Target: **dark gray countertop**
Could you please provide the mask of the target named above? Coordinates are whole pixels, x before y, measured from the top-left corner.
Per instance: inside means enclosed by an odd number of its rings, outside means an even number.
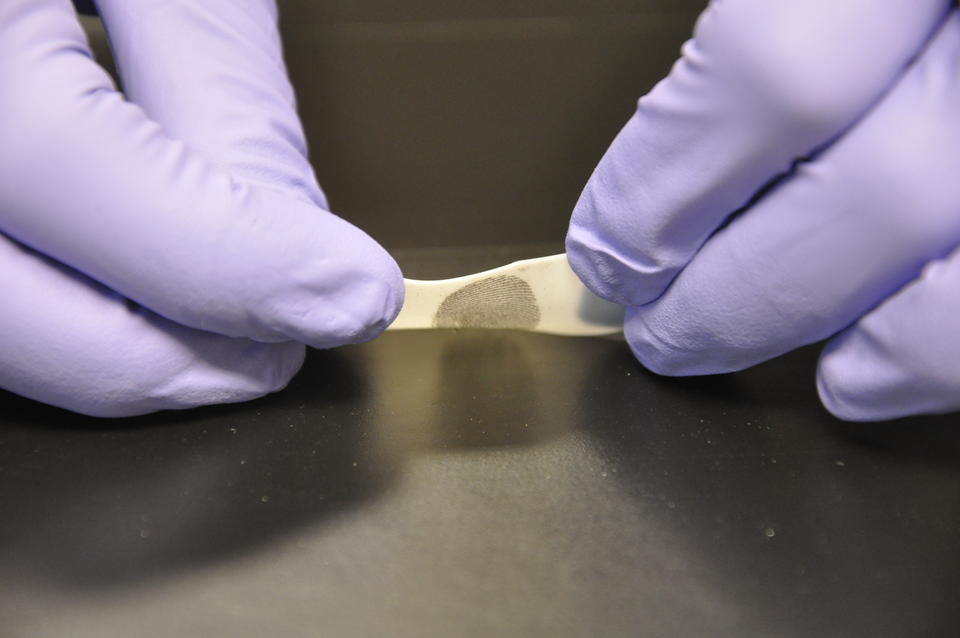
[[[523,333],[466,331],[392,333],[366,345],[310,354],[305,368],[286,391],[258,402],[118,421],[89,420],[8,395],[0,396],[0,614],[3,636],[527,636],[918,637],[955,636],[960,625],[960,435],[955,416],[859,426],[835,421],[817,403],[812,378],[816,349],[806,349],[746,372],[717,378],[661,379],[641,369],[618,340],[565,338]],[[541,252],[549,246],[401,252],[397,255],[409,273],[421,276],[450,275]]]

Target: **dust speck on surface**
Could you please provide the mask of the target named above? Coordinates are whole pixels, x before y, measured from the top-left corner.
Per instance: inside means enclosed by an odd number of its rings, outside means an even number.
[[[771,527],[767,527],[764,531],[764,536],[768,538],[773,538],[776,534],[776,533],[775,529]]]
[[[540,310],[530,284],[515,275],[499,275],[471,283],[448,295],[441,304],[434,317],[433,325],[438,328],[483,328],[530,329],[535,328],[541,319]]]
[[[271,498],[267,495],[264,495],[260,497],[260,501],[263,503],[265,503],[269,501],[270,499]]]

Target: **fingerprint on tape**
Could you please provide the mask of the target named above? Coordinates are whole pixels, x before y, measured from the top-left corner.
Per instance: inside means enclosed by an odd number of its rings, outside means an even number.
[[[439,328],[474,328],[531,329],[536,327],[541,318],[540,309],[535,296],[530,286],[525,280],[513,275],[502,275],[491,277],[468,284],[447,296],[440,305],[433,318],[433,326]]]

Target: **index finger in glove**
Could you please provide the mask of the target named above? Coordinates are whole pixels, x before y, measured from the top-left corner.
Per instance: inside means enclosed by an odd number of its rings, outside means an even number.
[[[884,100],[837,142],[795,172],[711,238],[661,297],[654,302],[628,310],[625,331],[637,357],[649,368],[662,373],[679,375],[719,373],[742,369],[801,346],[830,337],[850,325],[916,277],[928,261],[940,258],[960,244],[960,179],[960,126],[955,109],[960,100],[960,13],[954,12]]]
[[[400,270],[386,252],[363,232],[315,205],[318,192],[303,178],[305,163],[294,138],[281,162],[273,162],[275,146],[261,141],[289,138],[290,127],[280,126],[270,116],[290,117],[292,102],[281,108],[283,87],[260,85],[261,71],[271,65],[280,74],[279,53],[247,31],[246,22],[221,22],[222,32],[206,33],[207,22],[183,18],[184,40],[222,37],[201,77],[228,88],[213,91],[214,103],[199,109],[206,124],[193,129],[185,124],[193,111],[176,99],[161,107],[147,96],[144,101],[174,128],[193,131],[201,151],[188,140],[180,140],[115,91],[105,72],[93,63],[69,0],[9,0],[0,5],[0,80],[6,98],[0,108],[0,227],[12,237],[79,270],[166,317],[195,328],[265,341],[297,340],[322,348],[371,338],[389,324],[402,302]],[[225,12],[243,12],[259,5],[245,2],[221,6]],[[260,104],[240,98],[260,90],[272,94]],[[207,125],[221,127],[224,132],[206,136],[195,132]],[[204,100],[202,82],[193,82],[195,100]],[[176,48],[178,42],[170,40],[158,55]],[[217,74],[231,64],[236,72]],[[280,177],[269,173],[278,165]],[[139,75],[128,67],[125,76]],[[257,69],[245,77],[244,68]]]
[[[828,143],[873,105],[927,41],[951,4],[942,0],[856,0],[840,2],[829,0],[727,0],[713,3],[700,18],[693,39],[684,46],[683,55],[667,77],[639,102],[637,111],[607,151],[584,190],[573,214],[566,245],[572,267],[596,294],[623,305],[641,305],[658,297],[722,222],[771,179],[790,170],[795,161]]]

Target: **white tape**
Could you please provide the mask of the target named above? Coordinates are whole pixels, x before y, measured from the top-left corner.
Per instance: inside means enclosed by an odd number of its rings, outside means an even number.
[[[480,273],[444,280],[405,280],[406,299],[401,313],[388,329],[473,328],[506,328],[574,336],[596,336],[616,334],[622,332],[623,308],[599,298],[587,289],[569,267],[565,254],[519,261]]]

